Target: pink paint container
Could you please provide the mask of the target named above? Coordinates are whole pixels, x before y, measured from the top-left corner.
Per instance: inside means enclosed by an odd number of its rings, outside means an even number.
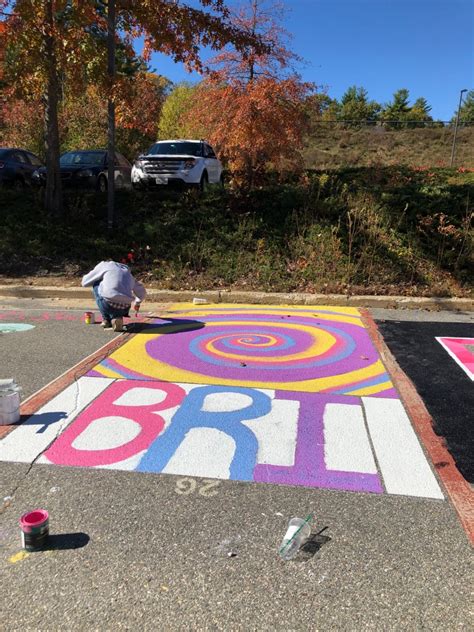
[[[49,535],[49,515],[47,511],[43,509],[37,509],[22,515],[19,521],[21,532],[21,539],[23,548],[28,551],[36,551],[42,549],[46,543]]]

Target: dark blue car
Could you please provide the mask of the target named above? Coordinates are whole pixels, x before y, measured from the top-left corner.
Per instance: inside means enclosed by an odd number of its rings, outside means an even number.
[[[34,154],[27,150],[15,148],[0,148],[0,185],[10,186],[19,191],[32,183],[32,177],[33,173],[43,166],[43,162]]]
[[[93,189],[103,192],[107,191],[108,162],[106,150],[79,150],[65,153],[60,158],[60,170],[62,183],[65,187]],[[116,151],[115,168],[115,188],[131,188],[131,165],[124,156]],[[34,175],[35,184],[42,185],[46,184],[46,168],[42,166]]]

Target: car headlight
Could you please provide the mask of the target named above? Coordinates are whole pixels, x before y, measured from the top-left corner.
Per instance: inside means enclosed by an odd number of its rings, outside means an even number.
[[[37,182],[37,183],[42,181],[46,179],[46,172],[38,170],[35,170],[32,174],[32,180]]]
[[[186,159],[184,163],[184,168],[187,169],[191,169],[195,166],[196,162],[196,160],[194,159]]]
[[[139,159],[135,161],[133,166],[138,169],[141,170],[143,170],[145,165],[145,161]]]
[[[82,170],[77,172],[77,177],[91,177],[93,174],[92,170],[88,169],[84,170]]]

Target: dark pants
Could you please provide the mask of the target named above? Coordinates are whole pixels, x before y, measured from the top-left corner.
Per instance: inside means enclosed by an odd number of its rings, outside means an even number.
[[[99,310],[101,314],[103,320],[111,321],[113,319],[126,316],[129,316],[129,306],[121,309],[113,307],[104,299],[100,296],[98,291],[99,283],[96,283],[92,288],[93,293]]]

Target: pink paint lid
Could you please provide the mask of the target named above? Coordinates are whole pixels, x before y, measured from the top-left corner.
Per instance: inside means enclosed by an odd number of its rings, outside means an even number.
[[[48,512],[43,509],[36,509],[22,515],[19,521],[20,525],[23,530],[27,531],[33,528],[40,526],[48,520],[49,516]]]

